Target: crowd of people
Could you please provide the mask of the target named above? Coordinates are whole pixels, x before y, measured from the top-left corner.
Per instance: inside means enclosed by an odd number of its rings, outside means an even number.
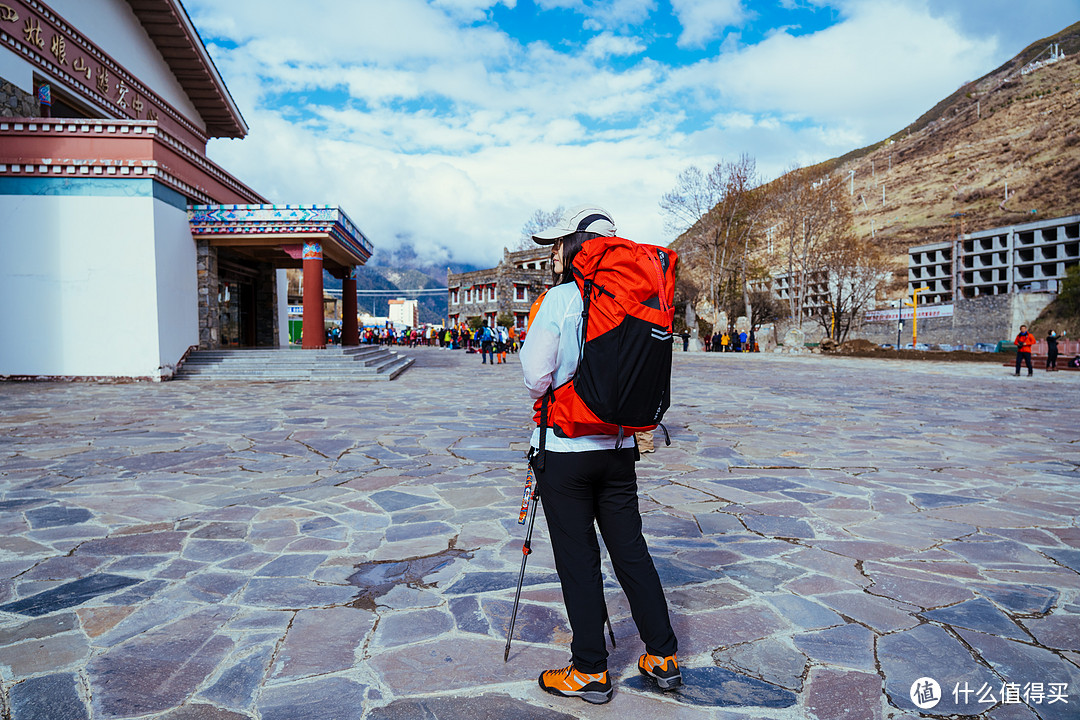
[[[752,328],[748,331],[739,331],[732,328],[719,333],[707,334],[703,336],[703,350],[710,352],[759,352],[759,347],[756,338],[756,328]],[[684,351],[686,344],[685,339],[689,336],[684,335]]]
[[[371,326],[360,329],[360,340],[361,344],[412,347],[423,346],[465,350],[470,353],[482,353],[484,363],[505,363],[507,353],[517,353],[525,336],[513,327],[483,325],[473,328],[464,323],[452,327],[434,326],[422,326],[418,328],[395,328],[391,322],[383,326]],[[339,326],[328,328],[326,338],[327,344],[341,344],[341,330]]]

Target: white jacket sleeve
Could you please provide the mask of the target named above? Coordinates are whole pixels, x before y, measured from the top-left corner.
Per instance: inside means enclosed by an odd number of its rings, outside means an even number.
[[[556,304],[549,293],[535,316],[519,354],[523,370],[524,382],[532,398],[536,399],[542,397],[553,384],[553,379],[557,366],[561,332],[562,313],[557,312]]]

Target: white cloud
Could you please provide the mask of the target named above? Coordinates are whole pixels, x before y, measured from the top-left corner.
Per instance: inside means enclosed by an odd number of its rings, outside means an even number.
[[[596,59],[602,59],[612,56],[631,56],[639,54],[646,50],[646,45],[638,38],[614,35],[608,31],[590,39],[585,48],[585,56]]]
[[[646,42],[658,4],[652,0],[535,0],[540,10],[560,8],[577,13],[597,34],[585,45],[563,44],[560,38],[525,44],[484,21],[498,4],[513,9],[516,0],[356,0],[345,3],[317,0],[301,5],[283,0],[185,0],[203,36],[224,39],[210,50],[252,130],[244,141],[211,141],[211,157],[274,202],[340,204],[378,247],[392,248],[407,237],[423,257],[494,264],[535,209],[594,202],[610,209],[625,235],[649,242],[667,241],[656,202],[688,163],[704,167],[746,153],[756,156],[760,175],[773,178],[794,162],[810,164],[877,140],[905,125],[968,79],[981,75],[1004,59],[995,38],[964,33],[955,15],[933,7],[951,0],[830,0],[842,19],[826,30],[797,37],[781,31],[748,45],[749,29],[728,33],[718,55],[684,68],[652,56]],[[745,8],[736,1],[672,0],[683,29],[679,44],[703,43],[746,21]]]
[[[721,34],[725,28],[739,26],[748,16],[740,0],[671,0],[673,9],[683,28],[677,44],[682,47],[698,47],[704,45]]]
[[[796,37],[785,33],[774,34],[758,44],[674,72],[676,87],[715,92],[717,105],[735,107],[756,113],[771,112],[811,119],[856,131],[865,144],[899,129],[963,83],[992,69],[997,50],[994,40],[975,40],[958,33],[952,26],[915,5],[860,3],[852,7],[849,19],[816,33]]]

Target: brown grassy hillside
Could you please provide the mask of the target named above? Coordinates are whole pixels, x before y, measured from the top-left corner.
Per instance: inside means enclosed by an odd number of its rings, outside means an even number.
[[[842,177],[855,170],[854,195],[856,227],[862,234],[873,235],[897,257],[898,267],[905,266],[908,246],[950,239],[963,227],[964,232],[1038,219],[1080,213],[1080,22],[1051,38],[1038,41],[1000,68],[965,86],[890,139],[826,163]],[[1053,42],[1059,42],[1068,57],[1025,76],[1019,70]],[[1007,184],[1010,198],[1003,204]]]

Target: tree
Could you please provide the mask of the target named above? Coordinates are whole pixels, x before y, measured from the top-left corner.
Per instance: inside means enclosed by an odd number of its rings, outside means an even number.
[[[856,236],[849,225],[848,231],[830,239],[823,249],[820,259],[820,268],[827,275],[828,306],[820,312],[817,319],[832,339],[840,343],[844,342],[858,319],[876,295],[879,288],[889,276],[889,266],[888,261],[881,249],[867,238]]]
[[[787,299],[790,316],[801,328],[805,315],[804,310],[810,285],[822,270],[823,255],[832,238],[839,238],[850,232],[852,217],[850,199],[845,195],[843,180],[830,175],[822,170],[794,167],[773,183],[769,216],[773,230],[780,236],[790,290]]]
[[[565,211],[564,206],[560,205],[553,210],[547,211],[536,209],[533,214],[522,227],[520,236],[516,249],[523,250],[535,248],[536,244],[532,239],[532,235],[555,225],[561,218]]]
[[[713,311],[712,324],[716,323],[718,310],[723,305],[725,285],[734,286],[741,295],[746,315],[752,315],[749,287],[749,258],[752,253],[765,208],[765,190],[758,186],[755,160],[744,154],[737,162],[718,163],[707,174],[692,165],[677,176],[675,187],[661,198],[660,207],[665,214],[668,228],[680,234],[680,250],[687,254],[686,260],[699,259],[706,270],[705,292]]]

